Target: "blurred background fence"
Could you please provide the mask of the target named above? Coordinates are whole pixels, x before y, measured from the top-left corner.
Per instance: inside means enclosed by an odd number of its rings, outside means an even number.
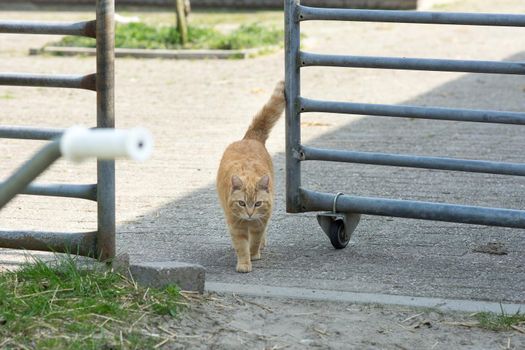
[[[363,8],[402,9],[416,9],[419,0],[303,0],[301,3],[308,6],[329,7]],[[283,8],[283,0],[191,0],[191,6],[194,8],[208,8],[212,7],[219,8],[236,8],[240,9],[249,8]],[[94,4],[96,0],[17,0],[16,4],[40,4],[87,5]],[[116,5],[157,6],[165,7],[166,6],[174,6],[175,0],[116,0]],[[0,4],[13,4],[13,0],[0,0]]]

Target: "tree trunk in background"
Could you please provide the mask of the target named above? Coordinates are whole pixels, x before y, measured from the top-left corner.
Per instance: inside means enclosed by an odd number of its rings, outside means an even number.
[[[177,28],[181,36],[181,39],[182,45],[186,45],[188,41],[188,31],[186,17],[186,11],[185,0],[175,0],[176,2]]]
[[[191,11],[191,7],[190,0],[186,0],[184,1],[184,5],[185,13],[186,17],[188,17]]]

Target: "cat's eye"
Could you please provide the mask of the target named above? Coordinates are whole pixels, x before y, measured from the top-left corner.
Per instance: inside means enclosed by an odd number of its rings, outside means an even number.
[[[254,206],[256,207],[260,207],[262,204],[262,202],[260,201],[256,201],[258,202],[255,202]]]
[[[246,205],[245,201],[242,201],[242,200],[238,202],[239,205],[245,207]]]

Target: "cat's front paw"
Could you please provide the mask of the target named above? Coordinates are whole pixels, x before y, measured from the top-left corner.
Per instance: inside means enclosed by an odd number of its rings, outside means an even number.
[[[252,271],[252,267],[251,263],[238,263],[236,269],[237,272],[243,273],[247,273]]]
[[[260,260],[261,258],[261,256],[260,251],[259,253],[252,255],[251,258],[252,261]]]

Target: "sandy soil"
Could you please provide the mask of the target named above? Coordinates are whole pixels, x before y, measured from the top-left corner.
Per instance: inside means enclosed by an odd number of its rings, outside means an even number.
[[[315,302],[308,301],[244,297],[233,295],[224,295],[208,294],[203,297],[190,297],[191,308],[175,321],[160,322],[161,328],[172,332],[177,337],[165,344],[167,349],[397,349],[470,349],[474,350],[493,349],[522,349],[525,345],[525,335],[518,332],[496,332],[483,330],[474,326],[476,321],[470,315],[455,313],[445,314],[431,310],[421,310],[404,307],[384,307],[380,305],[359,305],[347,303]],[[159,328],[159,335],[166,338],[172,336]]]

